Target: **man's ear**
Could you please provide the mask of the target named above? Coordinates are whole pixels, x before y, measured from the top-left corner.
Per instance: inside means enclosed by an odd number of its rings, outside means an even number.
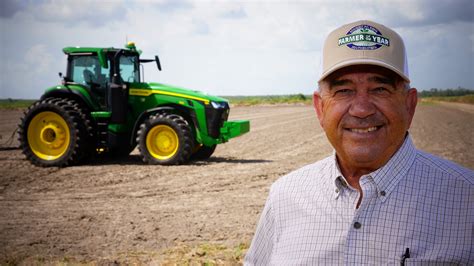
[[[406,100],[406,104],[407,110],[409,114],[409,127],[411,124],[411,122],[414,115],[418,100],[416,88],[412,88],[408,90]]]
[[[314,91],[313,96],[313,105],[320,123],[321,127],[323,127],[323,102],[320,94],[318,91]]]

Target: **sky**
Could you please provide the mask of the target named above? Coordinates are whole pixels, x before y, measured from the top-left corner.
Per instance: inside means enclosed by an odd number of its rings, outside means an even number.
[[[353,1],[331,0],[297,1],[214,1],[158,0],[154,1],[108,0],[99,1],[83,0],[0,0],[0,98],[37,99],[47,88],[60,83],[59,72],[65,73],[67,59],[61,49],[68,46],[109,47],[123,48],[127,40],[134,41],[139,49],[143,50],[142,58],[152,58],[159,55],[163,71],[159,72],[154,64],[146,64],[145,69],[145,80],[178,86],[220,96],[247,95],[311,94],[317,87],[317,81],[321,71],[321,53],[323,42],[327,34],[341,25],[364,19],[372,20],[392,28],[403,37],[407,50],[411,85],[421,90],[435,88],[474,88],[474,0],[365,0]]]

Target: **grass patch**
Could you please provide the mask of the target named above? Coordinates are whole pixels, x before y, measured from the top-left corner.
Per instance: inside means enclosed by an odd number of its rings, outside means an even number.
[[[471,95],[455,96],[443,96],[425,97],[421,98],[421,101],[426,103],[433,102],[441,102],[439,101],[446,102],[454,102],[459,103],[474,104],[474,94],[469,94]]]
[[[191,246],[183,243],[177,243],[176,246],[164,250],[156,251],[131,251],[98,258],[89,258],[85,259],[72,256],[44,256],[38,255],[13,257],[15,256],[0,257],[0,265],[44,265],[67,266],[84,266],[107,265],[176,265],[242,265],[245,254],[249,247],[248,244],[241,243],[233,247],[207,242]]]
[[[429,106],[435,105],[439,103],[439,102],[434,101],[430,100],[426,100],[422,98],[422,100],[421,98],[418,102],[418,105]]]
[[[38,255],[29,257],[17,258],[17,260],[0,260],[0,265],[43,265],[66,266],[94,266],[100,264],[96,261],[82,261],[75,258],[67,256],[58,258]]]
[[[241,243],[234,247],[228,247],[223,245],[211,243],[204,243],[191,247],[184,244],[179,245],[167,250],[163,253],[164,257],[162,261],[162,265],[235,265],[239,265],[243,263],[244,256],[249,247],[246,243]]]
[[[296,94],[291,95],[275,95],[253,96],[224,96],[222,97],[228,99],[231,104],[235,106],[242,106],[265,105],[288,104],[312,104],[312,95]]]
[[[37,100],[33,100],[15,99],[0,99],[0,109],[23,109],[27,108]]]

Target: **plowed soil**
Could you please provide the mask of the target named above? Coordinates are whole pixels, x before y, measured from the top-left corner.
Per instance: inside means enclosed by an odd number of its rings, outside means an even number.
[[[282,106],[233,107],[230,119],[249,119],[251,123],[251,132],[219,146],[211,159],[180,166],[153,166],[142,164],[136,149],[128,158],[119,160],[104,159],[94,160],[86,165],[63,168],[41,168],[31,165],[17,147],[16,135],[12,143],[6,143],[22,117],[22,110],[0,110],[0,141],[3,145],[0,150],[0,263],[26,263],[67,261],[105,263],[142,263],[151,264],[168,263],[188,261],[200,261],[204,258],[217,263],[238,262],[251,240],[270,185],[279,177],[295,169],[323,158],[331,153],[332,149],[318,123],[312,106]],[[444,104],[419,104],[411,131],[416,147],[474,169],[474,105]]]

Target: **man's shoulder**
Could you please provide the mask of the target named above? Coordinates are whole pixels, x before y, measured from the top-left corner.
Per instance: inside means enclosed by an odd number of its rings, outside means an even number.
[[[419,150],[417,152],[417,163],[416,170],[421,172],[422,174],[436,176],[443,176],[452,180],[457,180],[465,182],[470,185],[474,186],[474,171],[470,169],[464,167],[454,162],[448,160],[426,152]]]
[[[272,184],[272,190],[279,190],[298,187],[305,187],[309,185],[316,185],[324,183],[329,179],[332,172],[335,166],[334,156],[330,156],[311,164],[306,165],[287,174],[281,177],[276,181]]]

